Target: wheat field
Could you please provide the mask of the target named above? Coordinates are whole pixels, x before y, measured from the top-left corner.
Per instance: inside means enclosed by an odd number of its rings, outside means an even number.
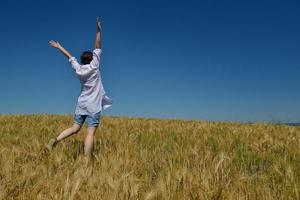
[[[11,199],[105,199],[111,200],[136,199],[168,199],[172,200],[201,199],[300,199],[300,127],[264,124],[263,123],[249,124],[222,122],[171,120],[118,117],[103,117],[100,128],[98,128],[94,145],[94,160],[87,166],[83,163],[83,143],[86,129],[85,125],[78,134],[59,143],[51,153],[47,152],[44,147],[47,142],[66,128],[72,125],[73,120],[71,115],[0,115],[0,199],[6,200]]]

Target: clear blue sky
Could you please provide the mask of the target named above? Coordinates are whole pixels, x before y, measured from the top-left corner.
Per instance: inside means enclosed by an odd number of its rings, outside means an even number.
[[[289,122],[300,122],[300,1],[255,0],[235,1],[148,0],[128,1],[66,1],[0,0],[0,61],[0,113],[4,114],[27,113],[44,113],[73,114],[80,89],[80,84],[65,57],[47,44],[49,39],[59,40],[77,59],[83,50],[92,50],[95,36],[95,20],[97,15],[101,16],[103,29],[102,40],[103,53],[102,58],[102,77],[107,94],[115,101],[113,107],[105,111],[105,115],[113,115],[143,117],[239,121],[264,121],[279,120]]]

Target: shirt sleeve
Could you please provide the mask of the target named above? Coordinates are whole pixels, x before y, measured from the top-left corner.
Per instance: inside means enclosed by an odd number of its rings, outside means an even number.
[[[102,53],[102,50],[100,49],[94,49],[93,52],[93,58],[90,64],[92,68],[99,68],[100,62],[100,57]]]
[[[71,57],[69,60],[69,62],[70,62],[72,67],[76,72],[80,70],[80,64],[78,63],[76,58],[75,57]]]

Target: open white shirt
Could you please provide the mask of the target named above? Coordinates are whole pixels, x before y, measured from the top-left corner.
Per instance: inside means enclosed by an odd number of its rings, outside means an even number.
[[[79,96],[75,112],[76,115],[85,115],[94,114],[98,112],[111,106],[112,105],[112,101],[109,97],[105,95],[105,91],[103,86],[100,72],[99,68],[100,62],[100,58],[102,51],[101,49],[93,49],[93,58],[90,64],[80,65],[77,61],[75,57],[70,58],[69,61],[71,63],[72,67],[75,71],[81,83],[81,92]]]

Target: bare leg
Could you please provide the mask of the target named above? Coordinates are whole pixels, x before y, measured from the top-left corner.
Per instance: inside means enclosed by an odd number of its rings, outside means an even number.
[[[88,127],[87,130],[87,135],[85,139],[84,153],[85,155],[86,156],[90,158],[92,154],[93,144],[94,137],[97,127]]]
[[[81,126],[75,123],[74,122],[73,127],[66,129],[62,132],[60,134],[56,139],[58,141],[62,140],[74,134],[78,133],[81,127]]]
[[[76,133],[78,133],[81,127],[81,126],[75,123],[74,122],[73,127],[67,129],[60,133],[58,137],[56,138],[52,138],[46,146],[46,148],[50,151],[52,150],[57,143],[61,140],[63,140],[63,139],[68,137]]]

